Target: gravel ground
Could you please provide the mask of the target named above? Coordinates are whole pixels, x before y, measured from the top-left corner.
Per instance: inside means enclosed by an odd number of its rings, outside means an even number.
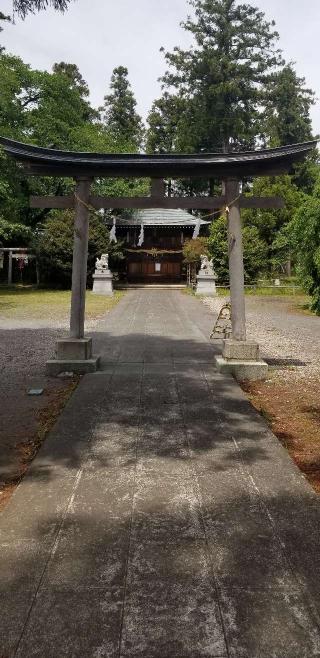
[[[320,374],[320,318],[297,311],[295,307],[295,299],[291,297],[258,297],[246,297],[247,329],[248,339],[254,339],[259,343],[262,357],[268,361],[269,365],[275,367],[277,377],[281,379],[292,380],[303,378],[309,379],[318,378]],[[215,313],[218,313],[222,305],[226,302],[226,298],[205,298],[203,303]]]
[[[49,378],[45,376],[44,367],[47,360],[53,356],[56,339],[66,335],[68,328],[68,317],[54,317],[49,313],[46,319],[37,320],[27,319],[20,320],[0,318],[0,398],[1,402],[0,421],[0,508],[6,494],[6,486],[16,482],[24,470],[24,460],[32,449],[32,444],[40,430],[41,416],[47,410],[56,409],[59,402],[70,387],[70,379]],[[100,319],[88,321],[85,330],[90,331],[96,327]],[[41,396],[29,396],[28,391],[33,388],[44,390]]]

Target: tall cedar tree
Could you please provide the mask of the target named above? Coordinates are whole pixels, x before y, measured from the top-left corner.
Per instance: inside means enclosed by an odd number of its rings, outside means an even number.
[[[143,125],[142,120],[135,108],[137,104],[128,79],[128,68],[120,66],[114,69],[111,79],[110,88],[112,92],[104,97],[105,104],[102,109],[103,119],[108,128],[118,137],[132,144],[133,147],[136,151],[141,145],[143,137]]]
[[[82,76],[76,64],[61,62],[53,64],[53,73],[59,75],[65,76],[68,81],[68,85],[71,91],[75,91],[80,97],[82,101],[83,107],[82,117],[86,120],[91,121],[99,118],[99,112],[91,107],[87,99],[90,94],[89,88],[87,83]]]
[[[81,151],[90,151],[114,153],[127,152],[132,146],[118,139],[103,125],[97,120],[95,111],[90,107],[86,94],[87,85],[76,67],[72,64],[64,63],[55,65],[52,73],[34,70],[19,58],[0,52],[0,134],[16,140],[53,148]],[[48,209],[40,210],[32,210],[29,206],[29,195],[60,195],[72,193],[74,187],[72,179],[53,177],[26,177],[20,167],[0,149],[0,223],[0,245],[6,239],[6,235],[17,233],[17,224],[23,224],[33,227],[44,219],[49,213]],[[110,196],[142,196],[148,192],[148,186],[144,180],[96,179],[93,190],[96,194]],[[26,244],[24,234],[20,230],[21,236],[20,246]],[[16,225],[12,229],[2,222]]]
[[[166,52],[165,57],[169,67],[162,80],[164,88],[179,97],[185,99],[187,111],[178,122],[180,134],[177,139],[179,146],[179,150],[194,151],[236,150],[251,147],[260,131],[260,109],[262,97],[262,89],[267,77],[282,61],[280,52],[277,48],[278,33],[274,29],[274,22],[266,21],[263,12],[247,4],[237,4],[235,0],[189,0],[189,4],[195,9],[195,18],[190,17],[181,25],[195,38],[195,44],[188,52],[177,47],[171,52]]]
[[[265,130],[268,146],[279,146],[307,141],[313,139],[310,112],[312,106],[315,102],[315,93],[306,87],[305,79],[298,76],[294,69],[293,64],[289,63],[271,76],[266,87],[265,100]],[[294,173],[291,181],[301,190],[308,193],[312,192],[317,176],[317,154],[315,149],[304,163],[300,163],[294,167]]]
[[[77,89],[81,96],[88,97],[90,93],[89,88],[87,83],[84,79],[76,64],[68,63],[64,62],[60,62],[54,64],[52,69],[54,73],[66,75],[68,77],[72,87]]]
[[[24,18],[28,13],[35,13],[36,11],[40,11],[50,6],[56,10],[65,11],[67,8],[70,0],[13,0],[13,10],[17,13]]]
[[[1,21],[11,22],[10,21],[10,16],[5,15],[4,13],[0,11],[0,32],[4,31],[3,30],[3,28],[1,25]],[[0,44],[0,55],[3,51],[4,53],[5,48]]]
[[[266,196],[281,196],[285,201],[285,208],[281,210],[248,210],[243,213],[244,223],[248,225],[254,225],[258,228],[260,236],[266,243],[268,250],[270,266],[276,271],[282,271],[286,261],[288,269],[290,261],[295,259],[295,254],[291,244],[287,226],[296,210],[303,203],[303,193],[311,194],[318,175],[317,154],[315,149],[304,163],[300,163],[294,167],[291,175],[283,177],[256,179],[253,184],[252,190],[255,195]],[[265,123],[264,132],[266,136],[266,145],[274,147],[312,140],[312,127],[310,115],[310,110],[314,102],[314,94],[310,89],[306,88],[305,79],[297,76],[291,62],[280,70],[271,75],[267,83],[265,93]]]
[[[292,63],[289,63],[280,70],[271,75],[266,88],[265,98],[266,116],[266,133],[269,138],[269,146],[279,146],[307,141],[312,139],[312,125],[310,115],[311,106],[315,103],[315,96],[314,92],[305,86],[305,79],[297,76]]]
[[[177,137],[179,120],[186,110],[186,104],[185,100],[177,95],[172,95],[165,91],[162,97],[154,102],[148,117],[149,130],[147,131],[146,146],[147,153],[163,153],[174,152],[177,148]]]

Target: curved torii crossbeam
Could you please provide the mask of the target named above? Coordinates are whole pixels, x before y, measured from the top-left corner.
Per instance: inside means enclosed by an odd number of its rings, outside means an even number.
[[[47,176],[70,177],[76,180],[75,196],[63,197],[31,197],[31,206],[35,208],[75,208],[75,221],[70,324],[70,339],[58,342],[57,359],[49,362],[48,371],[55,374],[67,370],[86,372],[97,369],[98,360],[92,358],[91,339],[84,339],[85,302],[89,214],[90,208],[160,208],[203,209],[226,208],[228,219],[230,294],[232,310],[232,335],[237,348],[234,353],[246,360],[251,353],[246,340],[243,253],[240,208],[280,208],[284,206],[283,200],[276,197],[248,197],[240,195],[240,181],[250,178],[264,176],[276,176],[289,172],[294,163],[301,162],[317,146],[317,141],[313,141],[276,148],[246,152],[186,154],[109,154],[66,151],[44,148],[0,137],[0,143],[7,154],[20,163],[25,174],[33,176]],[[152,181],[151,196],[136,198],[118,198],[91,196],[90,189],[94,177],[150,177]],[[163,178],[214,178],[224,181],[224,195],[219,197],[165,197]],[[229,343],[226,360],[232,361],[232,351]]]

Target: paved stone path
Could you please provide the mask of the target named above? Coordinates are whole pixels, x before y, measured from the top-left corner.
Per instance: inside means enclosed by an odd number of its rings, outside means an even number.
[[[0,657],[7,658],[310,658],[320,655],[320,601],[319,500],[232,378],[217,374],[212,364],[215,347],[207,341],[213,318],[197,300],[174,291],[130,291],[104,322],[95,336],[96,351],[103,352],[103,371],[84,378],[0,519]]]

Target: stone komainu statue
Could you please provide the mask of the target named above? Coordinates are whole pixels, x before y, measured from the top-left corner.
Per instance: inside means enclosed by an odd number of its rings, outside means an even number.
[[[108,271],[109,269],[108,258],[108,254],[102,254],[100,259],[98,258],[96,259],[95,270],[99,272]]]
[[[201,261],[201,265],[200,269],[203,273],[210,274],[214,274],[213,263],[213,259],[209,260],[208,256],[204,255],[201,255],[200,257]]]

